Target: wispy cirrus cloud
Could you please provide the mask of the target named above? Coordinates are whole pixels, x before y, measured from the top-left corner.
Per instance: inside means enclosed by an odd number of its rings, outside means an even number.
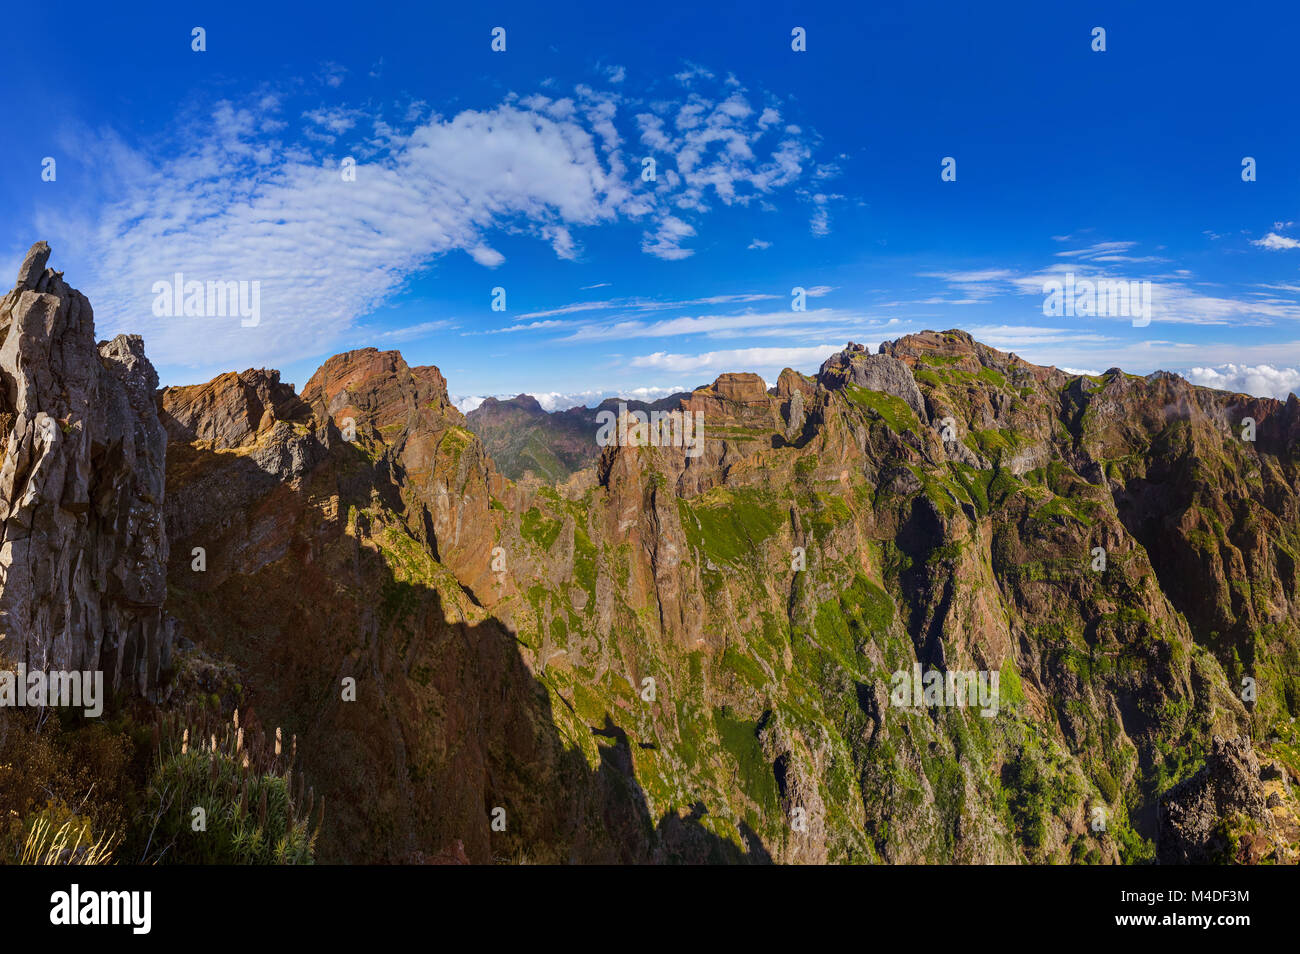
[[[915,300],[914,304],[979,304],[1002,298],[1025,298],[1024,315],[1040,314],[1045,284],[1073,275],[1076,280],[1151,281],[1151,321],[1187,325],[1264,325],[1286,321],[1300,321],[1300,300],[1283,284],[1229,289],[1206,282],[1194,282],[1190,270],[1180,269],[1168,274],[1138,269],[1117,270],[1113,265],[1096,264],[1105,258],[1095,256],[1089,260],[1056,263],[1033,271],[1004,268],[923,272],[917,277],[939,279],[959,294],[951,297],[931,296]],[[1091,322],[1128,322],[1130,318],[1118,316],[1081,319]],[[1121,245],[1130,248],[1134,243],[1099,243],[1091,249]],[[1142,261],[1148,257],[1129,257],[1130,264]],[[1077,258],[1082,249],[1066,253]]]
[[[459,326],[451,319],[438,319],[376,333],[374,337],[385,344],[417,339],[437,331],[452,330]]]
[[[37,224],[58,243],[95,302],[103,333],[143,332],[157,364],[198,369],[210,354],[213,371],[236,364],[285,363],[340,342],[358,319],[398,293],[406,281],[440,256],[459,251],[490,269],[506,261],[493,238],[506,233],[533,235],[563,260],[582,256],[582,231],[625,221],[643,226],[643,251],[664,259],[684,258],[715,204],[741,204],[788,188],[809,173],[812,137],[784,123],[772,105],[754,105],[743,87],[694,73],[677,101],[641,102],[624,89],[600,90],[581,84],[565,96],[507,94],[497,105],[442,117],[413,102],[362,111],[343,102],[319,101],[305,108],[274,89],[185,116],[188,136],[135,144],[110,129],[68,136],[69,148],[96,173],[100,186],[74,214],[48,215]],[[151,312],[154,283],[180,273],[189,281],[259,281],[262,321],[256,328],[202,317],[156,318]],[[658,181],[642,182],[639,161],[647,138],[657,145]],[[342,83],[345,72],[328,66],[318,79],[327,96]],[[349,179],[339,165],[347,155],[356,159],[355,176]],[[207,344],[196,362],[195,337]]]
[[[1057,257],[1077,259],[1081,261],[1088,261],[1108,263],[1152,263],[1168,261],[1165,258],[1151,255],[1135,256],[1128,253],[1139,244],[1133,241],[1109,241],[1096,243],[1086,247],[1054,253]]]
[[[660,352],[634,357],[629,363],[634,367],[676,372],[709,371],[719,373],[730,371],[778,372],[786,367],[809,369],[819,366],[826,358],[842,349],[842,345],[820,344],[815,346],[797,347],[764,347],[714,351],[692,354]]]
[[[741,332],[760,333],[764,329],[795,335],[805,328],[826,329],[832,326],[854,327],[862,324],[877,323],[882,319],[856,311],[823,308],[797,312],[787,309],[760,312],[748,311],[732,314],[714,314],[682,316],[654,321],[622,318],[609,321],[585,322],[557,340],[565,342],[577,342],[641,338],[705,336],[711,337],[732,336]]]
[[[793,328],[805,325],[825,325],[837,317],[830,308],[797,313],[788,310],[732,315],[710,315],[681,317],[652,322],[629,320],[585,325],[560,339],[572,342],[637,338],[682,337],[693,335],[707,335],[768,327]]]
[[[680,300],[666,300],[643,298],[612,299],[573,303],[553,308],[519,314],[516,320],[544,318],[594,311],[643,311],[666,310],[704,305],[743,304],[775,299],[785,297],[772,293],[739,293]],[[809,290],[810,297],[819,297],[812,294],[813,290]],[[816,290],[824,294],[820,287]]]
[[[1103,343],[1118,340],[1112,336],[1083,332],[1076,328],[998,325],[977,325],[967,329],[977,340],[1001,350],[1017,350],[1029,345],[1038,345],[1066,343]]]

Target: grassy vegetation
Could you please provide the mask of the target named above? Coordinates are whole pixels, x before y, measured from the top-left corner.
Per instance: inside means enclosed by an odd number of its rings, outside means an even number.
[[[920,423],[915,414],[905,401],[893,395],[849,384],[844,391],[850,402],[865,412],[882,420],[889,428],[897,433],[919,429]]]
[[[992,461],[1000,461],[1007,457],[1012,456],[1019,450],[1030,443],[1029,438],[1012,429],[971,430],[961,438],[965,444],[985,458]]]
[[[772,766],[765,760],[758,738],[758,722],[735,717],[726,706],[713,711],[714,725],[723,751],[734,761],[737,782],[741,790],[765,815],[778,811],[778,794]]]
[[[691,501],[678,497],[679,516],[689,544],[693,549],[697,548],[716,564],[752,564],[763,543],[778,531],[787,518],[784,509],[775,499],[760,491],[720,488],[714,489]]]
[[[471,432],[461,426],[451,426],[443,434],[438,447],[439,456],[445,456],[450,460],[453,466],[457,466],[465,450],[472,445],[476,439]]]
[[[520,526],[521,533],[525,538],[539,546],[543,551],[549,551],[559,535],[562,525],[560,521],[546,516],[537,507],[533,507],[524,513]]]

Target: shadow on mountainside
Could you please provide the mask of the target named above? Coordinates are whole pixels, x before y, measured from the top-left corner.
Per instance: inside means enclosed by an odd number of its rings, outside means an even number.
[[[197,644],[178,653],[182,666],[207,665],[207,654],[234,663],[241,681],[222,705],[254,705],[263,724],[280,726],[297,737],[299,759],[308,781],[326,800],[325,824],[316,854],[321,862],[408,863],[448,860],[567,863],[744,863],[772,861],[755,833],[742,824],[745,851],[703,826],[704,805],[655,819],[635,776],[635,756],[626,733],[607,713],[602,726],[588,726],[600,758],[595,769],[553,717],[550,694],[527,665],[510,627],[484,612],[405,530],[389,476],[360,447],[336,441],[321,461],[291,483],[265,471],[250,455],[213,452],[194,445],[171,445],[168,457],[168,520],[173,533],[167,610],[181,620],[181,636]],[[192,570],[193,548],[205,548],[206,571]],[[343,700],[344,679],[355,679],[355,701]],[[494,810],[504,809],[505,831],[493,831]]]

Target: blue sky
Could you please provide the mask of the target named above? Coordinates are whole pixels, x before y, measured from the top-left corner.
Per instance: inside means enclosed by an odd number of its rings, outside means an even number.
[[[1300,133],[1294,105],[1294,44],[1300,13],[1284,2],[1230,10],[1201,3],[811,4],[612,5],[604,11],[496,3],[468,10],[322,3],[282,12],[264,4],[134,5],[130,14],[76,2],[59,6],[57,29],[40,42],[11,43],[0,84],[11,131],[0,157],[0,264],[11,274],[31,241],[49,239],[57,268],[92,298],[99,336],[140,332],[165,384],[191,383],[250,366],[278,367],[299,388],[328,355],[365,345],[400,349],[410,364],[438,364],[457,398],[530,391],[557,407],[619,393],[653,396],[706,383],[724,371],[754,370],[772,382],[785,365],[809,372],[848,339],[874,345],[912,331],[958,327],[1031,360],[1073,369],[1179,370],[1197,382],[1283,396],[1300,381]],[[1153,320],[1145,328],[1119,317],[1044,317],[1042,283],[1069,271],[1080,277],[1152,282]],[[187,279],[259,282],[261,318],[155,316],[153,286],[181,271]],[[793,287],[808,289],[807,311],[791,311]],[[495,26],[506,28],[506,52],[490,50]],[[206,52],[190,49],[194,26],[206,29]],[[941,181],[942,158],[956,159],[956,181]],[[805,28],[807,51],[791,50],[792,28]],[[1245,156],[1257,160],[1257,181],[1241,181]],[[1106,29],[1106,52],[1091,49],[1093,27]],[[491,310],[493,288],[506,289],[506,311]],[[655,182],[641,181],[643,158],[655,158]],[[343,158],[356,160],[356,181],[343,181]],[[42,181],[45,157],[55,159],[55,181]]]

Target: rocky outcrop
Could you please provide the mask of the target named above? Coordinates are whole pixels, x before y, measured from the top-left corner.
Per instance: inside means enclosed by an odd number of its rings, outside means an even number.
[[[450,402],[444,377],[435,366],[409,367],[399,353],[370,348],[338,355],[328,360],[310,379],[302,394],[317,419],[339,427],[346,441],[369,440],[379,456],[385,490],[401,501],[400,506],[413,535],[471,587],[489,586],[494,519],[490,511],[490,496],[505,486],[480,444],[466,428],[463,414]]]
[[[924,422],[926,418],[924,401],[910,370],[904,362],[888,354],[869,354],[851,342],[848,347],[823,363],[817,378],[823,386],[833,389],[852,385],[900,397]]]
[[[752,404],[767,405],[769,397],[762,378],[752,373],[726,373],[718,377],[712,386],[714,391],[725,400],[742,404]]]
[[[464,425],[463,415],[449,401],[445,379],[436,367],[409,367],[398,352],[367,348],[337,355],[326,361],[309,380],[302,393],[302,400],[319,412],[334,417],[337,424],[350,417],[360,426],[368,426],[380,430],[395,427],[409,428],[420,422],[437,425],[444,421],[449,424]]]
[[[1248,738],[1225,739],[1215,736],[1205,765],[1198,773],[1167,792],[1160,802],[1157,842],[1158,860],[1166,864],[1202,864],[1221,861],[1237,861],[1239,851],[1263,848],[1267,841],[1248,837],[1244,846],[1240,834],[1243,829],[1248,835],[1269,826],[1270,816],[1261,781],[1261,768]],[[1262,854],[1240,859],[1255,862],[1263,858]]]
[[[240,374],[226,373],[203,385],[163,388],[157,397],[160,418],[172,441],[185,442],[197,440],[205,442],[214,449],[237,448],[278,421],[300,421],[309,411],[290,386],[280,382],[278,370],[250,369]]]
[[[46,266],[51,250],[44,241],[32,247],[21,267],[15,288],[0,300],[0,428],[5,436],[0,480],[0,658],[44,670],[104,670],[108,687],[148,692],[157,687],[168,665],[172,633],[163,613],[168,545],[163,516],[164,470],[167,437],[155,411],[153,393],[159,381],[138,336],[122,336],[96,346],[92,310],[87,299]]]

